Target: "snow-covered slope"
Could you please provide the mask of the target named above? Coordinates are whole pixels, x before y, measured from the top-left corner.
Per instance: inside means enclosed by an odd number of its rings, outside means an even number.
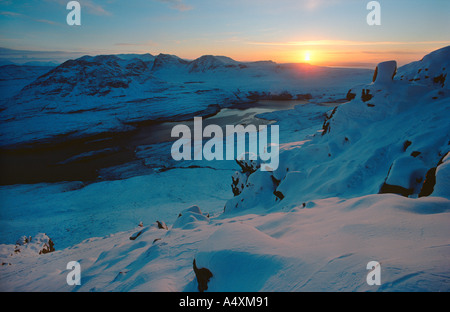
[[[450,124],[448,120],[450,113],[449,93],[439,85],[426,86],[392,78],[395,71],[395,62],[389,62],[378,65],[376,80],[372,83],[355,87],[349,91],[352,100],[331,110],[322,126],[322,132],[311,137],[308,142],[303,142],[294,148],[289,144],[280,147],[280,167],[272,174],[258,171],[250,176],[247,181],[248,187],[244,188],[241,194],[228,202],[226,206],[227,211],[240,210],[254,206],[286,208],[290,208],[312,199],[334,197],[349,197],[388,192],[417,196],[426,185],[425,180],[428,171],[436,167],[441,160],[450,150]],[[441,62],[441,57],[429,62],[428,66]]]
[[[236,185],[222,212],[217,209],[221,201],[214,192],[208,192],[212,180],[223,181],[224,171],[209,170],[205,175],[194,168],[186,169],[201,175],[190,179],[170,171],[159,173],[172,175],[174,185],[187,187],[186,193],[197,187],[201,192],[201,202],[195,204],[195,192],[187,194],[190,202],[180,209],[183,197],[175,199],[168,190],[167,202],[156,204],[170,210],[170,203],[176,203],[175,218],[163,220],[153,214],[149,204],[149,214],[154,219],[126,231],[99,238],[92,238],[65,249],[34,256],[11,253],[15,245],[2,246],[0,277],[0,290],[67,291],[196,291],[200,289],[208,291],[450,291],[450,227],[450,177],[449,173],[450,129],[450,94],[444,84],[424,84],[399,78],[395,61],[380,63],[364,84],[350,85],[339,92],[348,95],[349,101],[336,107],[309,104],[287,111],[264,114],[264,118],[277,118],[280,128],[280,165],[275,172],[260,171],[257,165],[243,161],[237,174],[229,173],[229,186]],[[89,187],[58,192],[42,186],[51,199],[63,195],[53,204],[71,197],[87,200],[85,196],[109,187],[119,192],[122,186],[130,192],[143,192],[138,183],[148,178],[134,178],[116,183],[93,184]],[[81,286],[70,286],[66,284],[67,262],[77,260],[82,266]],[[381,267],[381,285],[369,285],[366,281],[368,272],[367,263],[377,261]],[[436,67],[450,59],[449,53],[427,55],[426,68]],[[11,205],[18,201],[19,196],[10,196]],[[28,196],[32,196],[33,189],[27,188]],[[45,205],[45,195],[40,204]]]
[[[401,80],[406,80],[420,84],[424,84],[430,86],[440,86],[448,89],[450,86],[449,79],[446,78],[449,71],[450,63],[449,57],[450,51],[450,46],[446,46],[427,55],[421,60],[402,66],[399,70],[397,76]]]
[[[22,89],[22,88],[31,83],[35,80],[40,76],[50,71],[54,67],[44,66],[37,66],[19,65],[11,64],[9,65],[0,66],[0,93],[3,99],[13,96]]]

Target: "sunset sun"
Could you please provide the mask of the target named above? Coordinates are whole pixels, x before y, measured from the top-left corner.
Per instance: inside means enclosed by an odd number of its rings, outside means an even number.
[[[311,55],[310,51],[306,51],[304,54],[304,61],[306,62],[310,62],[311,60]]]

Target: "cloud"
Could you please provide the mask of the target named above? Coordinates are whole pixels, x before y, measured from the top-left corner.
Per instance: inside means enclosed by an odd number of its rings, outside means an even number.
[[[317,40],[315,41],[301,41],[279,42],[257,42],[253,41],[247,42],[247,44],[258,45],[288,46],[358,46],[381,45],[410,45],[443,44],[449,44],[450,42],[449,40],[445,41],[363,41],[341,40]]]
[[[60,23],[56,23],[56,22],[50,20],[40,19],[34,19],[34,21],[47,24],[52,25],[60,25]]]
[[[171,8],[175,9],[179,11],[187,11],[192,9],[192,6],[190,6],[184,3],[184,0],[155,0],[160,2],[169,4]]]
[[[15,17],[21,17],[24,15],[19,13],[7,11],[0,11],[0,15],[4,16]]]
[[[50,20],[42,19],[36,19],[34,18],[20,13],[8,11],[0,11],[0,15],[2,16],[13,17],[22,19],[31,20],[35,22],[44,23],[50,25],[61,25],[61,24]]]
[[[113,15],[110,11],[106,10],[103,6],[97,3],[92,0],[77,0],[80,4],[82,10],[82,12],[85,7],[87,11],[90,14],[101,16],[109,16]],[[46,0],[44,1],[57,3],[65,7],[69,1],[70,0]]]
[[[82,0],[81,2],[80,0],[80,5],[86,7],[89,13],[96,15],[103,16],[110,16],[113,14],[112,13],[108,11],[100,5],[99,5],[95,3],[91,0]]]

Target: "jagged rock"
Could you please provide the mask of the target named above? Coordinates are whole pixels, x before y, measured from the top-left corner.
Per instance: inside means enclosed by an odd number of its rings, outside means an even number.
[[[166,224],[162,221],[156,221],[158,229],[163,229],[168,230],[168,228]]]
[[[131,240],[136,240],[143,232],[144,231],[139,231],[135,233],[128,238]]]
[[[368,89],[363,89],[362,92],[361,98],[363,102],[366,102],[372,99],[373,97],[374,96],[370,94],[370,90]]]
[[[436,184],[436,178],[437,170],[444,162],[448,162],[448,155],[450,155],[450,152],[448,152],[440,159],[436,167],[429,169],[427,173],[426,174],[425,180],[418,196],[420,197],[424,197],[429,196],[434,192],[434,188]]]
[[[54,242],[44,233],[38,233],[35,237],[27,236],[23,236],[17,240],[14,250],[15,253],[20,253],[29,252],[41,255],[55,251]]]
[[[445,74],[440,74],[440,75],[433,78],[433,82],[436,84],[440,84],[443,88],[444,87],[446,78],[447,76],[447,74],[443,75]]]
[[[274,192],[272,193],[280,200],[284,199],[285,196],[284,195],[282,192],[276,189],[279,186],[281,182],[282,181],[275,178],[272,174],[271,178],[274,184],[275,188]]]
[[[238,171],[237,171],[233,174],[232,179],[232,183],[231,185],[234,196],[238,196],[241,193],[245,186],[248,176]]]
[[[251,153],[245,153],[235,160],[241,168],[241,172],[237,171],[233,174],[232,179],[232,183],[231,185],[234,196],[241,194],[247,183],[248,177],[259,169],[261,165],[261,163],[258,157],[252,157]]]
[[[418,197],[423,197],[431,195],[433,193],[435,184],[436,182],[436,168],[431,168],[426,174],[425,180],[422,187]]]
[[[346,99],[349,101],[353,100],[356,96],[356,94],[351,91],[353,90],[349,90],[346,96]]]
[[[16,241],[16,245],[23,246],[28,243],[31,242],[32,238],[31,236],[24,236],[26,235],[22,236]]]
[[[412,142],[408,140],[406,140],[403,145],[403,150],[406,151],[408,147],[412,144]]]
[[[44,243],[44,244],[39,254],[44,254],[49,253],[55,251],[54,245],[53,241],[49,238],[47,243]]]
[[[332,119],[338,108],[338,106],[336,106],[332,111],[330,115],[329,116],[327,115],[324,121],[322,128],[322,135],[324,135],[330,131],[330,120]]]
[[[413,189],[408,189],[401,186],[395,185],[390,185],[386,183],[382,183],[384,184],[382,185],[379,192],[380,194],[389,193],[401,195],[407,197],[413,194]]]
[[[261,164],[260,160],[256,157],[252,157],[251,153],[246,153],[240,157],[238,158],[240,159],[236,159],[237,164],[241,167],[242,171],[242,173],[246,173],[251,174],[258,170],[260,168]],[[257,159],[252,159],[252,158],[256,158]]]
[[[208,282],[209,284],[210,278],[214,276],[213,275],[209,269],[205,268],[198,268],[196,264],[196,260],[194,258],[193,263],[193,269],[197,279],[199,292],[203,292],[208,289]]]
[[[278,199],[283,200],[285,196],[284,195],[281,191],[275,190],[273,193]]]

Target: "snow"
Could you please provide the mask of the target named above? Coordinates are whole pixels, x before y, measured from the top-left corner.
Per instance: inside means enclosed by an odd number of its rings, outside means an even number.
[[[302,94],[323,88],[325,95],[289,110],[264,113],[259,117],[275,120],[280,129],[280,166],[273,172],[261,171],[256,162],[242,161],[231,165],[219,162],[193,161],[169,170],[163,170],[115,181],[105,181],[87,184],[80,182],[4,186],[0,188],[0,236],[4,244],[0,246],[0,291],[199,291],[193,264],[212,273],[206,291],[450,291],[450,227],[450,152],[450,95],[446,83],[405,79],[420,69],[439,73],[450,58],[448,47],[424,57],[422,61],[401,67],[392,80],[396,62],[379,63],[375,82],[370,74],[349,78],[352,72],[336,72],[299,65],[295,84],[304,79],[299,77],[311,70],[311,84],[300,86]],[[207,56],[204,72],[190,81],[206,81],[206,77],[220,74],[224,82],[210,80],[201,84],[221,86],[229,84],[242,85],[241,94],[251,90],[267,95],[269,91],[263,83],[272,79],[284,87],[284,78],[276,75],[253,80],[243,74],[229,83],[231,67],[210,68],[228,60]],[[45,233],[55,244],[55,251],[43,254],[11,253],[18,237]],[[66,282],[68,261],[79,261],[82,271],[81,286],[69,286]],[[370,286],[366,283],[367,263],[378,261],[381,267],[381,285]],[[151,163],[154,151],[166,146],[143,146],[137,151]],[[192,77],[186,62],[185,70],[171,80],[174,84]],[[320,103],[340,99],[348,93],[355,97],[336,106]],[[245,65],[256,66],[255,71],[263,71],[278,65],[268,62]],[[430,195],[418,196],[428,183],[433,183]],[[168,80],[172,70],[165,71],[162,66],[159,79]],[[397,194],[406,188],[410,194]],[[164,56],[171,63],[180,61]],[[239,181],[232,192],[232,181]],[[322,70],[330,76],[323,80]]]
[[[198,268],[207,267],[213,274],[207,291],[370,291],[375,290],[394,291],[448,291],[449,284],[448,275],[448,216],[448,201],[434,197],[418,199],[410,199],[394,195],[371,195],[364,197],[347,200],[336,198],[314,201],[307,208],[297,207],[289,211],[266,214],[247,214],[240,216],[215,218],[210,221],[197,222],[188,228],[173,227],[168,230],[151,227],[134,240],[129,239],[137,229],[100,238],[93,238],[66,249],[37,257],[11,257],[7,260],[12,264],[2,267],[2,287],[15,291],[26,289],[45,291],[196,291],[196,282],[191,263],[196,258]],[[372,288],[366,284],[366,264],[374,259],[382,265],[382,286]],[[82,285],[74,287],[66,284],[66,263],[75,260],[79,261],[82,269]],[[20,278],[14,268],[25,270],[20,274],[28,278]]]
[[[397,71],[397,65],[396,61],[386,61],[388,62],[383,62],[377,65],[376,69],[376,73],[374,76],[374,83],[377,84],[390,83],[388,82],[392,81]]]

